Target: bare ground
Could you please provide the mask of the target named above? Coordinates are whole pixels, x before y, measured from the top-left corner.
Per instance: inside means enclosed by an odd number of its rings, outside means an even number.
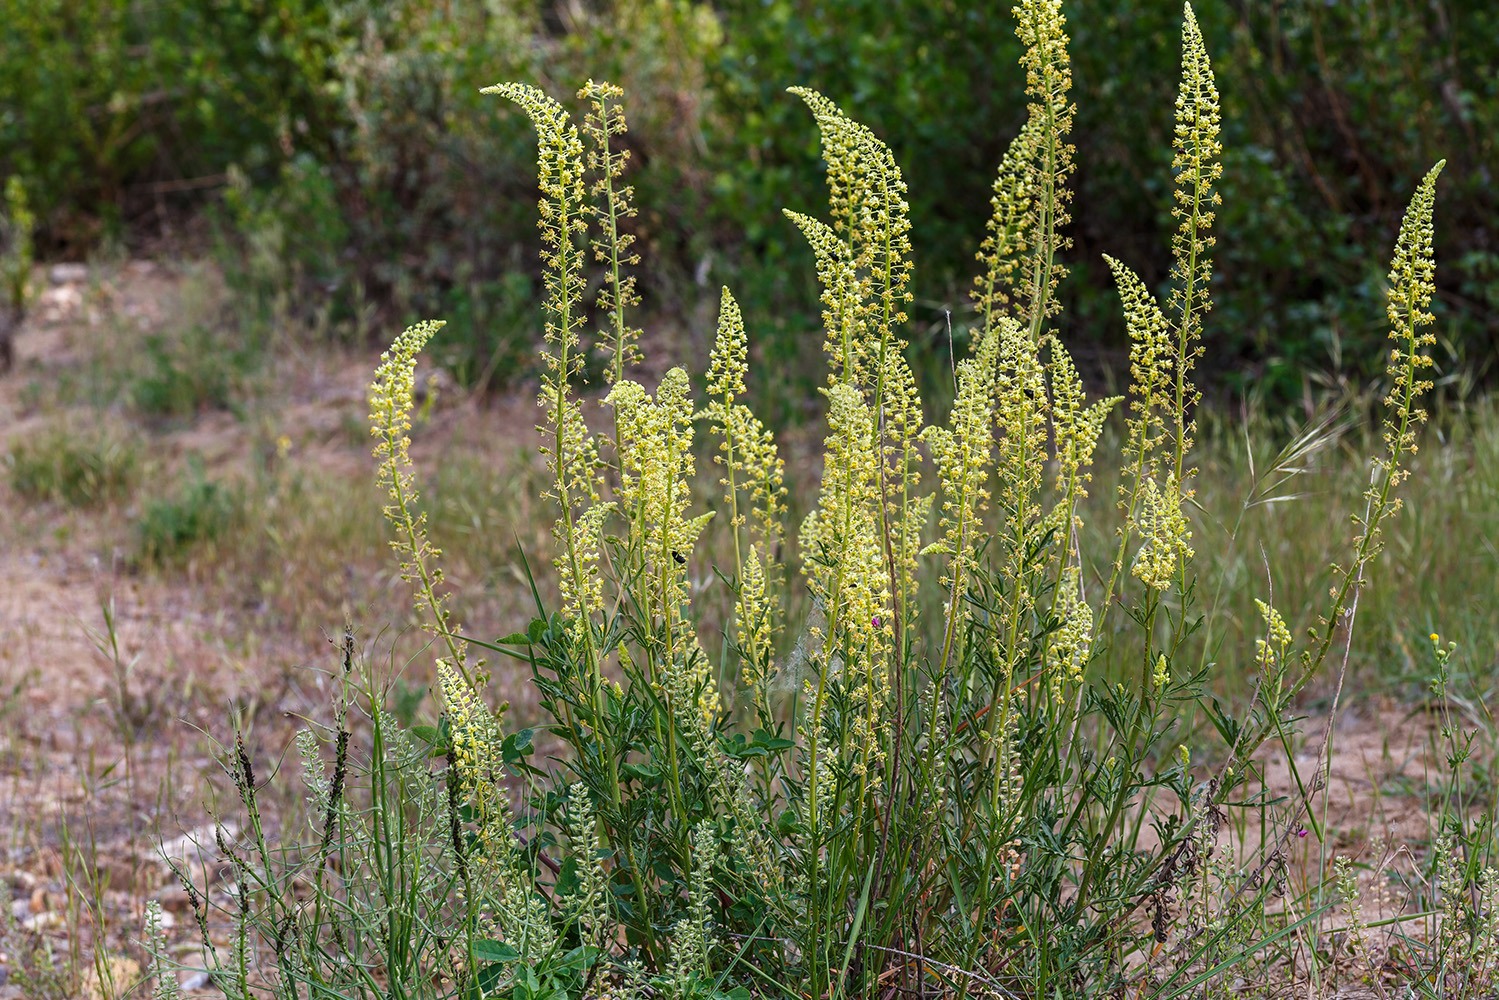
[[[271,767],[302,717],[326,717],[325,672],[338,661],[328,639],[357,621],[362,643],[389,652],[402,636],[407,604],[381,539],[357,531],[343,540],[350,551],[297,552],[320,578],[303,587],[294,577],[307,566],[248,563],[233,538],[168,567],[142,566],[135,557],[134,524],[144,504],[168,496],[191,474],[232,482],[265,461],[282,462],[321,490],[315,496],[359,508],[355,529],[380,518],[366,431],[365,386],[377,360],[373,352],[298,352],[274,358],[254,388],[262,397],[252,415],[217,411],[131,430],[150,459],[134,496],[126,504],[77,511],[55,502],[33,503],[0,483],[0,892],[10,916],[0,920],[0,999],[30,994],[119,996],[138,977],[143,900],[162,898],[174,937],[192,963],[187,900],[161,858],[196,854],[191,842],[212,843],[211,815],[232,820],[217,762],[217,740],[229,740],[235,718]],[[98,385],[100,372],[125,367],[146,336],[171,329],[185,290],[209,280],[169,266],[136,263],[92,270],[83,281],[48,282],[17,343],[18,369],[0,379],[0,453],[58,423],[116,427],[136,423],[126,403],[66,394],[57,387]],[[483,410],[444,398],[417,446],[418,455],[474,439],[495,456],[510,453],[532,415],[520,399]],[[102,986],[89,956],[101,931],[122,964]],[[50,978],[23,978],[38,948],[59,968]]]

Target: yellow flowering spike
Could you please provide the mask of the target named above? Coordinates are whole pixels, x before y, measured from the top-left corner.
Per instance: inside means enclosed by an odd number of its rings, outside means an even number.
[[[1389,366],[1390,390],[1385,401],[1392,411],[1385,424],[1384,439],[1393,459],[1416,450],[1414,427],[1426,420],[1426,411],[1416,403],[1433,385],[1422,373],[1435,363],[1426,351],[1436,341],[1428,326],[1435,320],[1429,310],[1434,291],[1433,217],[1436,181],[1446,163],[1441,161],[1431,168],[1418,187],[1403,219],[1389,276],[1387,296],[1387,316],[1391,326],[1390,338],[1397,345],[1391,350]]]
[[[457,894],[472,908],[498,901],[502,923],[507,915],[517,930],[526,923],[524,914],[514,909],[529,893],[529,881],[522,876],[517,886],[517,853],[512,833],[510,804],[503,766],[503,738],[499,716],[486,707],[473,686],[445,660],[437,661],[437,685],[451,738],[451,765],[473,835],[465,856],[466,878],[461,881]]]
[[[1169,473],[1163,487],[1153,478],[1144,481],[1134,531],[1143,541],[1131,572],[1147,586],[1159,590],[1167,590],[1179,571],[1195,554],[1190,546],[1192,535],[1182,508],[1184,499],[1174,478]]]
[[[1158,691],[1162,689],[1169,683],[1170,677],[1169,666],[1165,654],[1160,654],[1157,658],[1152,678],[1154,689]]]
[[[1256,599],[1255,604],[1265,625],[1265,637],[1255,639],[1256,661],[1266,679],[1267,684],[1274,684],[1278,690],[1277,676],[1279,668],[1285,665],[1288,652],[1292,642],[1292,636],[1280,612],[1264,601]]]
[[[581,241],[587,237],[583,147],[576,127],[561,104],[533,86],[511,83],[483,89],[515,102],[530,118],[538,138],[538,182],[542,195],[539,220],[545,276],[546,348],[542,355],[545,366],[538,403],[545,413],[545,422],[539,429],[548,443],[543,447],[553,476],[551,496],[559,506],[559,517],[553,528],[557,547],[556,563],[589,669],[598,670],[589,616],[601,606],[601,590],[596,571],[598,548],[597,529],[603,515],[592,515],[585,531],[578,521],[587,503],[597,501],[598,447],[571,392],[571,381],[581,370],[582,357],[577,333],[583,322],[580,303],[585,284]]]
[[[1391,387],[1385,401],[1387,409],[1383,427],[1385,453],[1374,460],[1374,476],[1364,496],[1366,508],[1353,519],[1360,529],[1353,546],[1352,562],[1346,567],[1333,565],[1343,581],[1332,590],[1332,603],[1323,622],[1340,622],[1362,581],[1365,570],[1382,549],[1382,522],[1399,511],[1402,503],[1393,493],[1409,473],[1402,460],[1417,449],[1416,428],[1427,418],[1419,400],[1433,385],[1423,374],[1434,363],[1427,352],[1435,339],[1427,328],[1434,318],[1429,311],[1434,289],[1433,218],[1436,182],[1446,162],[1438,161],[1421,180],[1403,218],[1389,274],[1387,313],[1395,346],[1391,351],[1388,369]],[[1308,678],[1324,660],[1340,630],[1331,626],[1322,630],[1315,653],[1305,654]]]
[[[723,440],[720,450],[725,465],[738,474],[733,483],[748,493],[752,533],[769,552],[778,548],[785,532],[781,518],[785,511],[784,465],[778,454],[773,435],[740,400],[746,391],[747,345],[740,309],[726,287],[722,293],[718,335],[712,356],[708,378],[710,401],[704,412]],[[738,525],[747,520],[732,495],[726,495]]]
[[[1009,555],[1019,559],[1023,553],[1025,532],[1037,516],[1037,496],[1046,459],[1047,425],[1049,406],[1045,391],[1044,376],[1037,345],[1017,322],[1004,318],[998,325],[998,352],[994,415],[999,435],[998,478],[997,493],[1008,541],[1019,546]]]
[[[697,687],[697,681],[709,677],[709,666],[700,652],[687,610],[688,594],[687,561],[711,512],[694,518],[687,515],[695,473],[690,385],[685,371],[674,367],[664,377],[653,400],[640,385],[625,379],[616,385],[605,400],[614,409],[620,435],[618,506],[629,522],[628,546],[639,558],[644,611],[659,623],[664,638],[658,666],[668,675],[685,670],[692,676],[679,677],[679,691]],[[709,715],[716,714],[716,689],[707,684],[713,703],[703,709]]]
[[[870,325],[879,330],[878,340],[888,337],[892,329],[905,321],[904,305],[911,300],[907,288],[911,274],[907,188],[890,148],[865,126],[847,117],[823,95],[807,88],[793,87],[789,91],[803,99],[812,111],[819,128],[828,177],[830,214],[834,230],[849,243],[861,280],[860,297]]]
[[[922,453],[919,445],[925,422],[915,378],[903,354],[904,342],[896,338],[886,353],[883,377],[879,380],[876,398],[880,405],[883,434],[880,457],[884,500],[880,530],[882,538],[888,539],[887,566],[900,627],[909,629],[916,614],[918,581],[917,563],[935,497],[920,494]],[[879,437],[881,425],[871,429]]]
[[[770,601],[767,594],[766,572],[757,546],[751,545],[739,581],[739,596],[735,610],[735,628],[738,639],[745,651],[745,656],[741,661],[741,683],[753,693],[757,703],[764,703],[778,610]]]
[[[485,88],[482,93],[499,95],[517,104],[530,119],[538,137],[538,183],[542,194],[539,224],[543,241],[542,259],[546,268],[544,309],[547,315],[546,334],[549,351],[544,357],[550,379],[564,384],[579,370],[578,331],[584,319],[577,308],[585,288],[579,237],[586,235],[585,177],[582,144],[576,127],[561,104],[537,88],[525,84],[509,83]]]
[[[1024,275],[1022,269],[1032,238],[1031,227],[1036,221],[1033,211],[1036,195],[1037,160],[1041,139],[1042,119],[1031,117],[1007,149],[992,187],[992,214],[977,258],[985,270],[975,280],[975,289],[971,292],[986,331],[992,329],[995,319],[1006,312],[1017,296],[1017,288]]]
[[[821,284],[825,338],[824,348],[829,357],[831,368],[829,383],[846,382],[857,385],[863,382],[864,325],[861,314],[853,253],[849,244],[824,223],[811,217],[787,210],[783,213],[800,229],[814,252],[818,277]]]
[[[954,644],[970,611],[963,596],[976,566],[975,555],[990,497],[989,482],[993,468],[992,403],[1000,334],[992,330],[981,342],[976,354],[958,364],[956,399],[946,427],[930,426],[923,435],[931,450],[941,486],[942,499],[939,520],[942,536],[926,550],[945,554],[948,561],[940,579],[948,595],[940,676],[951,661]]]
[[[729,513],[735,556],[735,574],[742,587],[750,572],[741,537],[746,536],[767,552],[776,552],[782,543],[785,488],[783,466],[772,435],[740,400],[745,392],[747,348],[742,315],[727,287],[722,292],[717,338],[711,357],[708,378],[709,402],[699,416],[708,419],[711,431],[721,438],[715,461],[723,466],[724,499]],[[736,620],[756,620],[756,627],[748,632],[741,630],[739,636],[752,660],[769,653],[769,638],[779,629],[779,602],[773,599],[774,583],[761,567],[755,611],[738,614]]]
[[[826,613],[822,670],[831,664],[835,655],[878,658],[885,648],[885,623],[888,619],[888,581],[879,537],[876,507],[879,501],[877,459],[871,444],[872,416],[856,387],[841,383],[828,390],[829,405],[828,430],[819,503],[803,524],[800,543],[813,596]]]
[[[1046,525],[1060,530],[1059,549],[1064,555],[1072,550],[1071,538],[1079,524],[1075,515],[1077,504],[1088,497],[1087,485],[1090,481],[1093,456],[1107,416],[1120,401],[1121,397],[1110,397],[1088,404],[1081,379],[1068,353],[1056,337],[1049,338],[1050,363],[1047,370],[1051,388],[1056,505],[1046,519]]]
[[[604,378],[611,387],[622,379],[628,367],[642,360],[638,344],[641,330],[627,323],[627,311],[640,303],[635,276],[629,271],[641,261],[633,249],[636,238],[621,227],[636,215],[633,187],[620,183],[629,162],[629,149],[613,149],[613,138],[629,132],[621,102],[623,90],[617,85],[590,80],[577,94],[590,105],[583,127],[588,142],[587,167],[593,178],[589,191],[592,201],[587,210],[597,224],[599,234],[593,241],[594,260],[606,266],[605,280],[598,299],[599,309],[608,316],[609,328],[600,332],[600,342],[611,354]]]
[[[711,405],[722,400],[731,402],[746,394],[745,380],[748,366],[748,346],[741,310],[728,288],[724,286],[721,290],[720,310],[715,344],[711,354],[707,379]]]
[[[1181,81],[1176,103],[1173,169],[1176,175],[1173,214],[1180,222],[1173,238],[1172,305],[1177,315],[1173,376],[1174,458],[1173,472],[1178,482],[1185,484],[1193,472],[1184,465],[1196,427],[1189,414],[1201,396],[1189,379],[1191,370],[1201,351],[1202,316],[1210,309],[1211,250],[1216,240],[1209,235],[1221,197],[1215,186],[1222,175],[1219,100],[1205,44],[1189,3],[1184,8]]]
[[[873,186],[871,176],[877,168],[867,155],[869,135],[867,129],[845,116],[836,104],[815,90],[803,87],[791,87],[788,92],[799,97],[809,106],[819,127],[822,154],[827,166],[827,179],[829,190],[829,209],[835,231],[851,244]]]
[[[908,319],[903,309],[910,300],[909,215],[904,178],[891,150],[865,126],[850,119],[823,95],[805,88],[791,88],[810,107],[818,125],[827,166],[831,227],[788,212],[813,246],[824,291],[826,346],[832,362],[830,384],[845,382],[861,388],[872,410],[871,439],[882,500],[875,508],[877,534],[884,551],[887,585],[896,604],[896,629],[905,629],[915,608],[916,559],[930,511],[930,499],[918,496],[920,452],[917,443],[923,422],[915,381],[905,360],[906,343],[896,330]]]
[[[1127,461],[1131,463],[1131,474],[1137,478],[1150,470],[1155,454],[1165,440],[1165,421],[1174,364],[1169,325],[1152,295],[1135,273],[1119,261],[1105,254],[1105,260],[1113,273],[1122,300],[1130,341],[1130,412]]]
[[[999,525],[994,541],[1000,574],[1010,581],[1001,614],[999,648],[1002,676],[1008,676],[1023,655],[1028,640],[1026,623],[1033,609],[1033,590],[1029,583],[1031,551],[1040,537],[1039,492],[1047,459],[1048,405],[1037,341],[1014,320],[1003,316],[998,323],[998,353],[994,415],[998,436],[996,500],[999,508]]]
[[[377,442],[373,454],[379,464],[378,482],[387,495],[382,511],[397,533],[390,545],[399,554],[401,575],[414,589],[415,610],[425,619],[422,627],[441,637],[457,670],[470,682],[465,653],[454,634],[459,630],[450,619],[443,590],[443,574],[440,564],[441,551],[431,545],[426,528],[426,514],[420,507],[409,451],[417,355],[444,323],[428,321],[408,327],[382,356],[369,390],[370,429]]]
[[[440,660],[437,665],[437,681],[451,734],[453,759],[466,790],[471,794],[481,791],[483,787],[503,779],[503,756],[496,721],[470,684],[456,672],[448,661]]]
[[[893,336],[893,329],[908,320],[904,308],[913,300],[908,288],[912,272],[909,211],[906,185],[893,153],[885,144],[868,133],[871,141],[869,152],[879,167],[876,179],[877,186],[870,210],[863,219],[863,239],[868,241],[869,250],[861,252],[860,240],[855,241],[856,256],[867,260],[874,292],[871,303],[874,321],[880,330],[882,339]]]
[[[1061,706],[1065,701],[1067,688],[1082,683],[1093,638],[1094,615],[1081,594],[1081,572],[1074,564],[1064,571],[1060,585],[1056,611],[1061,624],[1048,643],[1046,665],[1054,703]]]
[[[1032,220],[1029,224],[1031,259],[1027,263],[1022,294],[1025,304],[1022,314],[1034,340],[1046,319],[1061,309],[1054,292],[1066,270],[1056,258],[1070,243],[1059,234],[1070,218],[1068,181],[1073,170],[1074,148],[1068,140],[1076,110],[1069,97],[1072,83],[1065,18],[1061,11],[1061,0],[1023,0],[1013,10],[1017,22],[1016,33],[1026,50],[1021,62],[1026,72],[1026,92],[1029,98],[1028,127],[1035,130],[1036,194],[1031,204]]]

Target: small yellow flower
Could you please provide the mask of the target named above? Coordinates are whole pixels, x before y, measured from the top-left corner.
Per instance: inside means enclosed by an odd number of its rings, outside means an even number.
[[[622,379],[604,400],[614,408],[619,432],[619,463],[618,506],[629,522],[629,548],[643,559],[641,582],[647,611],[666,631],[665,672],[682,674],[672,679],[678,699],[689,690],[701,688],[700,705],[704,718],[712,720],[718,713],[717,693],[708,662],[699,649],[687,609],[689,592],[686,562],[713,511],[693,518],[687,515],[696,470],[693,449],[693,414],[689,380],[683,368],[672,368],[663,378],[653,399],[638,383]]]
[[[1182,509],[1182,497],[1174,477],[1168,474],[1164,488],[1158,485],[1155,479],[1146,479],[1141,490],[1139,509],[1136,515],[1136,529],[1143,539],[1143,543],[1131,572],[1147,586],[1160,590],[1168,589],[1179,570],[1194,554],[1190,544],[1192,536]]]

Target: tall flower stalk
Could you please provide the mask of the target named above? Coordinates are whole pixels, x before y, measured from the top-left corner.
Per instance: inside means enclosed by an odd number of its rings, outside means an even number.
[[[1390,277],[1391,367],[1383,445],[1322,629],[1301,649],[1286,618],[1264,601],[1265,637],[1251,654],[1262,685],[1244,719],[1230,717],[1207,695],[1208,669],[1183,670],[1183,651],[1195,654],[1193,550],[1205,533],[1192,519],[1195,368],[1204,341],[1220,163],[1218,99],[1198,22],[1186,9],[1173,155],[1172,294],[1162,303],[1128,266],[1109,257],[1130,333],[1130,382],[1117,501],[1124,524],[1103,553],[1088,552],[1084,521],[1099,443],[1118,398],[1090,399],[1073,358],[1054,329],[1072,169],[1069,43],[1059,0],[1024,0],[1015,9],[1027,77],[1028,119],[1000,165],[976,283],[972,352],[954,363],[955,400],[944,423],[929,427],[905,332],[911,267],[905,183],[888,146],[819,93],[798,88],[821,134],[828,175],[828,216],[786,213],[812,246],[822,290],[826,423],[814,502],[787,546],[787,474],[773,436],[746,404],[751,348],[740,306],[724,288],[703,394],[683,367],[650,384],[631,366],[639,356],[621,91],[609,84],[585,85],[582,133],[559,103],[521,84],[491,88],[525,110],[537,130],[547,324],[539,401],[555,516],[552,566],[562,607],[551,614],[537,585],[537,616],[525,630],[489,645],[529,664],[566,783],[528,762],[530,735],[502,733],[444,605],[443,582],[416,498],[407,440],[416,357],[436,326],[413,326],[381,361],[370,409],[397,547],[420,614],[444,646],[436,674],[446,715],[410,757],[446,759],[448,901],[433,907],[458,927],[450,967],[507,984],[573,962],[565,994],[618,988],[684,998],[785,983],[810,996],[1123,994],[1221,980],[1253,945],[1181,927],[1263,906],[1265,878],[1215,854],[1219,810],[1266,739],[1288,740],[1292,699],[1350,633],[1359,595],[1415,448],[1430,378],[1434,169],[1420,185],[1402,228]],[[1208,704],[1223,744],[1219,774],[1204,781],[1175,706]],[[582,390],[585,295],[593,286],[606,369],[597,402]],[[715,485],[697,465],[699,423],[714,440]],[[705,536],[723,539],[722,563],[708,566]],[[602,402],[613,438],[588,425]],[[1139,647],[1116,641],[1132,621]]]
[[[584,321],[581,303],[586,283],[582,268],[589,210],[586,205],[583,148],[577,128],[562,105],[536,88],[519,84],[503,84],[483,90],[515,102],[528,116],[537,132],[539,203],[546,293],[543,304],[546,317],[542,383],[537,402],[544,412],[544,449],[554,481],[550,493],[560,512],[553,530],[558,550],[555,561],[568,613],[573,617],[575,638],[592,678],[596,698],[602,697],[592,619],[602,608],[602,582],[597,572],[603,511],[585,515],[585,507],[598,504],[598,449],[571,386],[581,373],[583,358],[579,337]],[[597,90],[604,140],[615,120],[608,115],[609,90]],[[615,310],[622,325],[627,293],[616,284]],[[605,155],[604,175],[611,179],[616,163]],[[626,359],[623,344],[616,360],[622,365]]]

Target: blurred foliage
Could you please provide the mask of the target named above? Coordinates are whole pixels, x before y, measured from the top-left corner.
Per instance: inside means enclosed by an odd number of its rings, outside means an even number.
[[[3,205],[0,209],[0,308],[16,315],[24,313],[30,297],[31,271],[34,261],[33,234],[35,219],[30,207],[25,186],[19,175],[12,174],[4,184]]]
[[[134,558],[138,565],[171,566],[185,563],[196,548],[213,546],[243,524],[245,517],[244,493],[241,489],[206,477],[200,465],[195,464],[189,471],[189,476],[172,495],[148,499],[135,521],[136,544]]]
[[[74,507],[97,506],[126,498],[134,488],[139,477],[141,461],[136,444],[132,439],[106,427],[79,429],[58,424],[14,443],[1,461],[8,470],[11,488],[26,500],[59,502]]]
[[[527,79],[568,100],[589,76],[626,87],[639,239],[660,270],[646,277],[652,308],[689,316],[700,285],[733,284],[766,359],[783,371],[815,346],[816,300],[804,247],[778,210],[816,206],[822,197],[815,128],[786,85],[819,88],[889,141],[909,177],[917,257],[917,349],[937,374],[964,325],[968,286],[993,172],[1024,114],[1013,26],[1004,6],[943,0],[286,0],[0,0],[0,176],[25,176],[39,220],[42,253],[78,254],[102,240],[140,241],[205,208],[215,213],[229,280],[270,329],[295,323],[358,339],[380,324],[420,314],[453,316],[464,328],[449,362],[460,383],[495,385],[524,372],[534,331],[517,330],[510,305],[534,261],[532,148],[522,119],[477,89],[501,79]],[[1384,330],[1381,253],[1422,168],[1447,156],[1438,236],[1443,278],[1439,306],[1449,364],[1483,374],[1499,338],[1499,254],[1493,169],[1499,158],[1499,11],[1483,0],[1211,0],[1198,11],[1222,90],[1227,154],[1208,376],[1222,390],[1291,398],[1378,354]],[[1100,253],[1116,254],[1157,286],[1166,281],[1170,206],[1165,165],[1181,12],[1178,0],[1074,0],[1065,5],[1073,35],[1078,158],[1066,335],[1101,380],[1122,369],[1123,328]],[[801,392],[771,394],[779,419],[796,419]]]

